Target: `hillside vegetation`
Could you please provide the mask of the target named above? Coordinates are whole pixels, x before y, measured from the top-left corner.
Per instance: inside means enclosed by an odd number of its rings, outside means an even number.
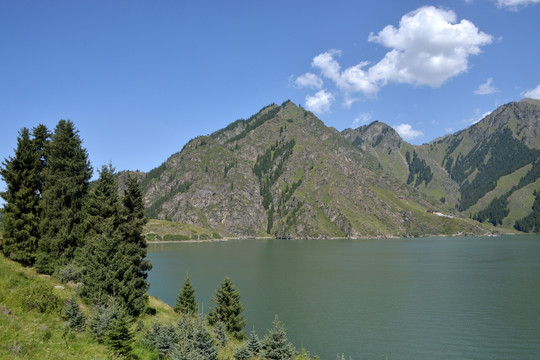
[[[33,269],[26,268],[0,255],[0,359],[34,359],[38,360],[77,359],[179,359],[190,358],[181,349],[187,345],[182,343],[180,335],[196,336],[191,341],[197,345],[196,335],[201,333],[207,334],[208,354],[215,354],[204,359],[231,360],[239,353],[246,353],[253,359],[262,359],[248,351],[250,343],[257,339],[262,354],[264,346],[289,355],[284,359],[308,360],[312,359],[307,350],[303,349],[297,350],[288,342],[284,327],[278,321],[260,340],[257,334],[252,332],[246,340],[236,340],[220,333],[216,328],[208,325],[196,314],[188,315],[176,312],[168,305],[153,297],[149,297],[148,307],[145,313],[128,321],[129,345],[130,351],[124,354],[119,353],[110,330],[104,332],[106,320],[98,315],[99,307],[86,306],[79,296],[74,283],[63,283],[54,277],[38,275]],[[279,343],[265,339],[278,335]],[[69,309],[73,302],[78,310]]]
[[[449,178],[444,176],[445,170],[427,157],[424,152],[402,141],[394,130],[379,122],[366,128],[342,133],[327,127],[310,112],[288,101],[279,106],[272,103],[247,120],[239,120],[212,134],[194,139],[160,166],[149,172],[142,182],[145,194],[144,198],[148,216],[160,219],[198,226],[214,233],[240,237],[308,238],[413,236],[440,234],[484,234],[487,230],[462,221],[452,205],[457,203],[457,196],[447,189],[458,189]],[[432,209],[439,210],[449,215],[443,223],[426,211]],[[371,149],[385,147],[385,155]]]

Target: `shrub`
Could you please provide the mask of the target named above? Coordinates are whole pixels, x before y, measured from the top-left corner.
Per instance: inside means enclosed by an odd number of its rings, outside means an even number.
[[[36,310],[42,313],[50,312],[55,310],[60,307],[60,299],[54,294],[52,286],[46,284],[41,282],[34,283],[23,292],[22,297],[22,305],[25,310]]]
[[[180,234],[166,234],[163,239],[166,241],[180,241],[189,240],[190,238],[189,236]]]
[[[59,271],[58,276],[63,284],[72,281],[76,283],[80,281],[82,273],[80,268],[73,262],[70,262],[69,264]]]

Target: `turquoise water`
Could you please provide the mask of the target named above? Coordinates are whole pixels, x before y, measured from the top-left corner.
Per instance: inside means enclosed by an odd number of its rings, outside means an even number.
[[[150,245],[148,256],[154,267],[149,275],[149,293],[173,305],[187,272],[194,286],[199,307],[206,312],[212,305],[210,298],[225,276],[229,276],[240,291],[247,321],[247,333],[254,327],[261,338],[271,325],[276,313],[287,328],[289,339],[298,347],[303,346],[323,359],[335,359],[338,352],[357,359],[540,359],[540,236],[515,236],[496,237],[462,237],[374,240],[238,240],[214,243],[183,243]]]

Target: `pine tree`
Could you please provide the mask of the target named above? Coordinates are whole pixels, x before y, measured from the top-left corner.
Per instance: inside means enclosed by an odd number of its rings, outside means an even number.
[[[50,143],[45,146],[46,165],[43,171],[43,178],[44,184],[41,203],[42,217],[40,228],[41,237],[39,243],[36,264],[38,271],[49,274],[53,272],[57,267],[68,264],[74,257],[75,250],[82,245],[83,237],[82,226],[82,209],[84,200],[88,192],[92,169],[88,160],[87,150],[82,147],[82,142],[72,121],[60,120],[56,127]]]
[[[84,213],[83,230],[84,228],[85,241],[99,234],[109,235],[118,228],[120,221],[120,199],[118,193],[118,184],[115,175],[115,170],[111,163],[107,166],[103,165],[100,171],[98,170],[100,177],[91,188],[83,207]]]
[[[194,289],[190,281],[189,275],[186,275],[185,281],[183,286],[179,292],[176,303],[174,307],[174,311],[178,313],[189,314],[195,314],[197,311],[197,306],[195,300]]]
[[[70,298],[72,299],[67,300],[66,307],[64,314],[65,317],[68,321],[69,327],[76,330],[76,331],[80,331],[84,330],[86,319],[84,313],[80,310],[79,305],[74,297]]]
[[[294,355],[295,351],[293,345],[288,341],[285,329],[278,319],[277,314],[273,323],[273,328],[268,331],[264,338],[262,342],[262,356],[264,359],[277,360],[285,360],[292,359]]]
[[[250,359],[254,357],[254,354],[245,346],[241,346],[243,347],[240,347],[235,350],[234,357],[235,360],[246,360]]]
[[[118,188],[112,165],[104,166],[100,172],[100,177],[90,192],[85,209],[84,229],[87,234],[86,241],[77,258],[83,269],[82,279],[84,285],[81,290],[81,296],[91,303],[99,303],[110,296],[116,297],[130,315],[138,315],[145,309],[148,285],[146,281],[147,273],[151,268],[150,263],[144,259],[146,255],[146,243],[142,235],[143,227],[146,221],[142,199],[142,193],[136,180],[130,177],[127,182],[127,189],[121,203],[117,194]]]
[[[117,194],[118,186],[114,174],[114,168],[110,165],[102,167],[99,178],[91,189],[84,207],[84,222],[82,226],[86,235],[84,246],[78,251],[77,260],[82,268],[82,281],[81,296],[90,303],[102,303],[110,296],[116,297],[119,292],[119,286],[113,260],[117,259],[121,238],[117,229],[120,219],[120,202]]]
[[[51,138],[51,134],[45,125],[41,124],[32,129],[34,140],[34,151],[36,155],[40,160],[41,167],[39,173],[39,185],[37,191],[41,198],[43,192],[44,184],[44,171],[47,164],[47,154],[46,150]]]
[[[152,347],[157,350],[161,358],[165,357],[174,349],[175,345],[178,341],[179,336],[175,326],[172,324],[163,324],[159,322],[154,322],[152,325],[152,329],[147,336],[147,340]]]
[[[123,356],[128,357],[131,353],[132,349],[132,345],[134,337],[133,333],[130,328],[130,320],[127,314],[123,311],[118,318],[113,321],[109,329],[106,334],[106,343],[112,348],[114,352]]]
[[[234,286],[230,278],[226,277],[220,287],[216,290],[215,297],[212,297],[212,300],[216,305],[215,309],[211,310],[207,316],[208,322],[212,325],[221,320],[225,325],[228,333],[235,338],[241,340],[245,338],[245,333],[243,330],[246,322],[242,314],[244,309],[242,304],[240,302],[240,293]]]
[[[210,333],[206,328],[201,320],[195,330],[195,335],[193,339],[193,350],[197,353],[201,355],[203,359],[208,360],[213,360],[217,359],[218,347],[214,345],[213,340]]]
[[[147,302],[147,292],[149,285],[146,280],[149,272],[152,267],[151,263],[147,260],[145,260],[147,252],[147,245],[146,240],[142,234],[144,225],[147,223],[143,200],[143,194],[137,179],[132,176],[128,176],[126,183],[126,189],[122,200],[121,219],[119,227],[119,231],[121,240],[118,255],[121,259],[118,270],[120,286],[119,296],[125,305],[128,311],[132,315],[139,315],[144,309]]]
[[[38,245],[40,217],[40,208],[41,172],[42,168],[41,159],[41,153],[36,151],[37,141],[30,138],[30,131],[26,128],[22,128],[19,134],[14,158],[5,159],[0,170],[0,174],[6,183],[8,190],[0,194],[6,202],[3,211],[3,238],[2,250],[4,255],[27,266],[34,264]],[[41,140],[45,143],[46,135]]]
[[[219,321],[214,325],[214,332],[215,338],[218,343],[218,345],[222,347],[226,345],[228,341],[228,337],[227,333],[226,328],[223,322]]]
[[[262,345],[260,340],[255,330],[252,330],[250,334],[250,338],[248,342],[247,347],[253,355],[258,355],[262,349]]]

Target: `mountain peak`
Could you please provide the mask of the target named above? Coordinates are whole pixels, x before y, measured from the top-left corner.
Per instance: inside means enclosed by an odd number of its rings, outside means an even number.
[[[520,103],[526,103],[537,106],[540,106],[540,99],[525,98],[521,100],[520,99]]]

